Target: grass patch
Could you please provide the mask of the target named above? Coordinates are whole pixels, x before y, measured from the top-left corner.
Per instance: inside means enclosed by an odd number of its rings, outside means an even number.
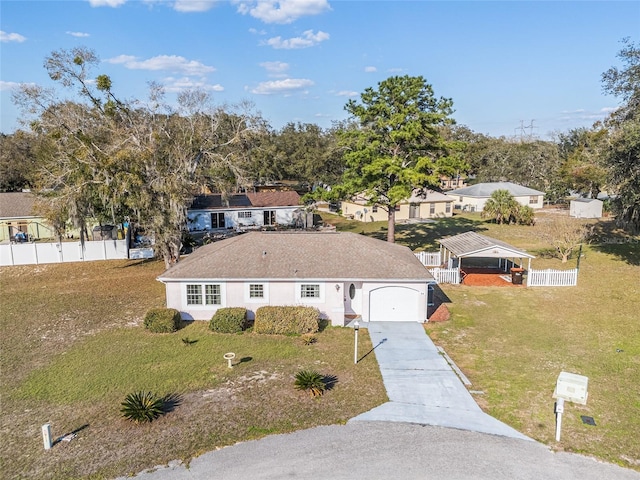
[[[270,336],[247,333],[232,335],[210,332],[207,322],[194,322],[171,334],[154,334],[145,330],[142,323],[146,310],[164,305],[164,287],[154,279],[164,270],[161,262],[114,261],[0,268],[1,331],[0,376],[3,385],[1,426],[4,444],[0,457],[3,473],[10,478],[66,479],[81,478],[109,478],[133,473],[178,458],[186,461],[199,454],[226,445],[271,434],[343,422],[386,401],[386,393],[373,355],[353,366],[353,331],[341,328],[327,328],[315,335],[314,345],[305,345],[298,336]],[[137,425],[121,417],[121,403],[128,393],[148,390],[169,401],[167,412],[152,422]],[[336,381],[319,400],[294,388],[295,374],[301,369],[312,369]],[[50,422],[54,439],[77,430],[77,437],[70,442],[58,442],[50,452],[43,451],[40,426]],[[231,370],[223,356],[229,351],[236,354]],[[361,339],[371,348],[366,331]]]

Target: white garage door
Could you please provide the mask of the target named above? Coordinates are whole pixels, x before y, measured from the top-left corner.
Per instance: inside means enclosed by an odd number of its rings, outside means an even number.
[[[370,309],[369,313],[370,321],[421,321],[419,313],[419,304],[421,296],[418,291],[409,288],[389,286],[377,289],[370,292]]]

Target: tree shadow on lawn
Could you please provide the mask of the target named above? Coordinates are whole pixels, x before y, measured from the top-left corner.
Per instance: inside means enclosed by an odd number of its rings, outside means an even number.
[[[640,265],[640,236],[632,236],[623,230],[616,227],[614,221],[601,221],[595,224],[591,240],[591,248],[596,251],[611,255],[631,265]]]
[[[402,224],[396,226],[396,241],[407,246],[412,250],[421,249],[427,251],[439,250],[438,240],[445,237],[451,236],[470,231],[479,232],[488,230],[484,225],[485,221],[472,219],[460,216],[438,219],[434,223]]]

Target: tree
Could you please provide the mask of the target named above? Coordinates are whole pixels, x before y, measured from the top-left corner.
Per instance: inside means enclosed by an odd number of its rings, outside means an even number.
[[[35,169],[34,138],[28,133],[22,130],[19,130],[10,135],[0,134],[0,191],[4,192],[19,191],[32,187],[33,179],[33,173]]]
[[[332,194],[337,197],[346,198],[362,192],[371,205],[377,205],[388,212],[388,241],[393,243],[395,235],[395,209],[401,201],[409,197],[416,188],[437,187],[439,165],[444,163],[456,146],[444,139],[439,128],[453,123],[452,114],[452,100],[444,98],[435,98],[432,87],[423,77],[395,76],[379,82],[377,90],[369,87],[361,94],[360,101],[350,100],[344,108],[356,123],[356,128],[343,130],[339,144],[346,149],[345,160],[345,171],[339,184],[332,189]]]
[[[508,223],[515,214],[518,207],[518,203],[510,193],[508,190],[500,189],[493,192],[490,197],[485,203],[484,207],[481,213],[482,218],[488,218],[499,224]]]
[[[206,93],[199,91],[184,92],[178,96],[178,107],[174,108],[166,104],[162,87],[152,83],[148,102],[122,101],[113,93],[111,78],[101,74],[92,81],[89,72],[99,63],[94,51],[81,47],[53,52],[44,62],[50,78],[64,87],[76,89],[74,100],[60,100],[55,91],[24,84],[14,98],[26,114],[36,115],[31,125],[33,131],[41,140],[39,191],[51,199],[50,206],[68,212],[75,226],[86,232],[87,220],[91,218],[111,218],[113,222],[128,216],[155,239],[156,248],[168,267],[179,260],[182,232],[186,225],[186,209],[201,186],[209,182],[227,185],[231,176],[233,184],[247,181],[243,173],[247,144],[262,125],[258,116],[252,114],[249,105],[241,104],[235,109],[214,107]]]
[[[612,205],[618,225],[634,233],[640,232],[640,46],[633,43],[628,38],[623,40],[624,48],[617,54],[625,66],[621,69],[613,67],[602,74],[603,90],[623,99],[623,105],[611,115],[607,122],[610,132],[604,156],[610,171],[609,179],[616,193],[612,201]]]
[[[568,216],[554,215],[540,222],[536,226],[537,237],[554,247],[562,261],[562,263],[566,263],[573,252],[578,246],[588,240],[592,232],[593,228],[583,222]]]

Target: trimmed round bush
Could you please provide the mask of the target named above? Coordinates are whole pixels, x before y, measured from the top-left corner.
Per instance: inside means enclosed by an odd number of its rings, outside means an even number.
[[[247,316],[247,312],[246,308],[240,307],[225,307],[217,310],[210,321],[209,326],[210,330],[219,333],[238,333],[244,330],[247,324],[246,318]]]
[[[181,316],[178,310],[170,308],[153,308],[148,310],[144,319],[144,325],[146,329],[154,333],[172,333],[178,330],[181,322]]]

